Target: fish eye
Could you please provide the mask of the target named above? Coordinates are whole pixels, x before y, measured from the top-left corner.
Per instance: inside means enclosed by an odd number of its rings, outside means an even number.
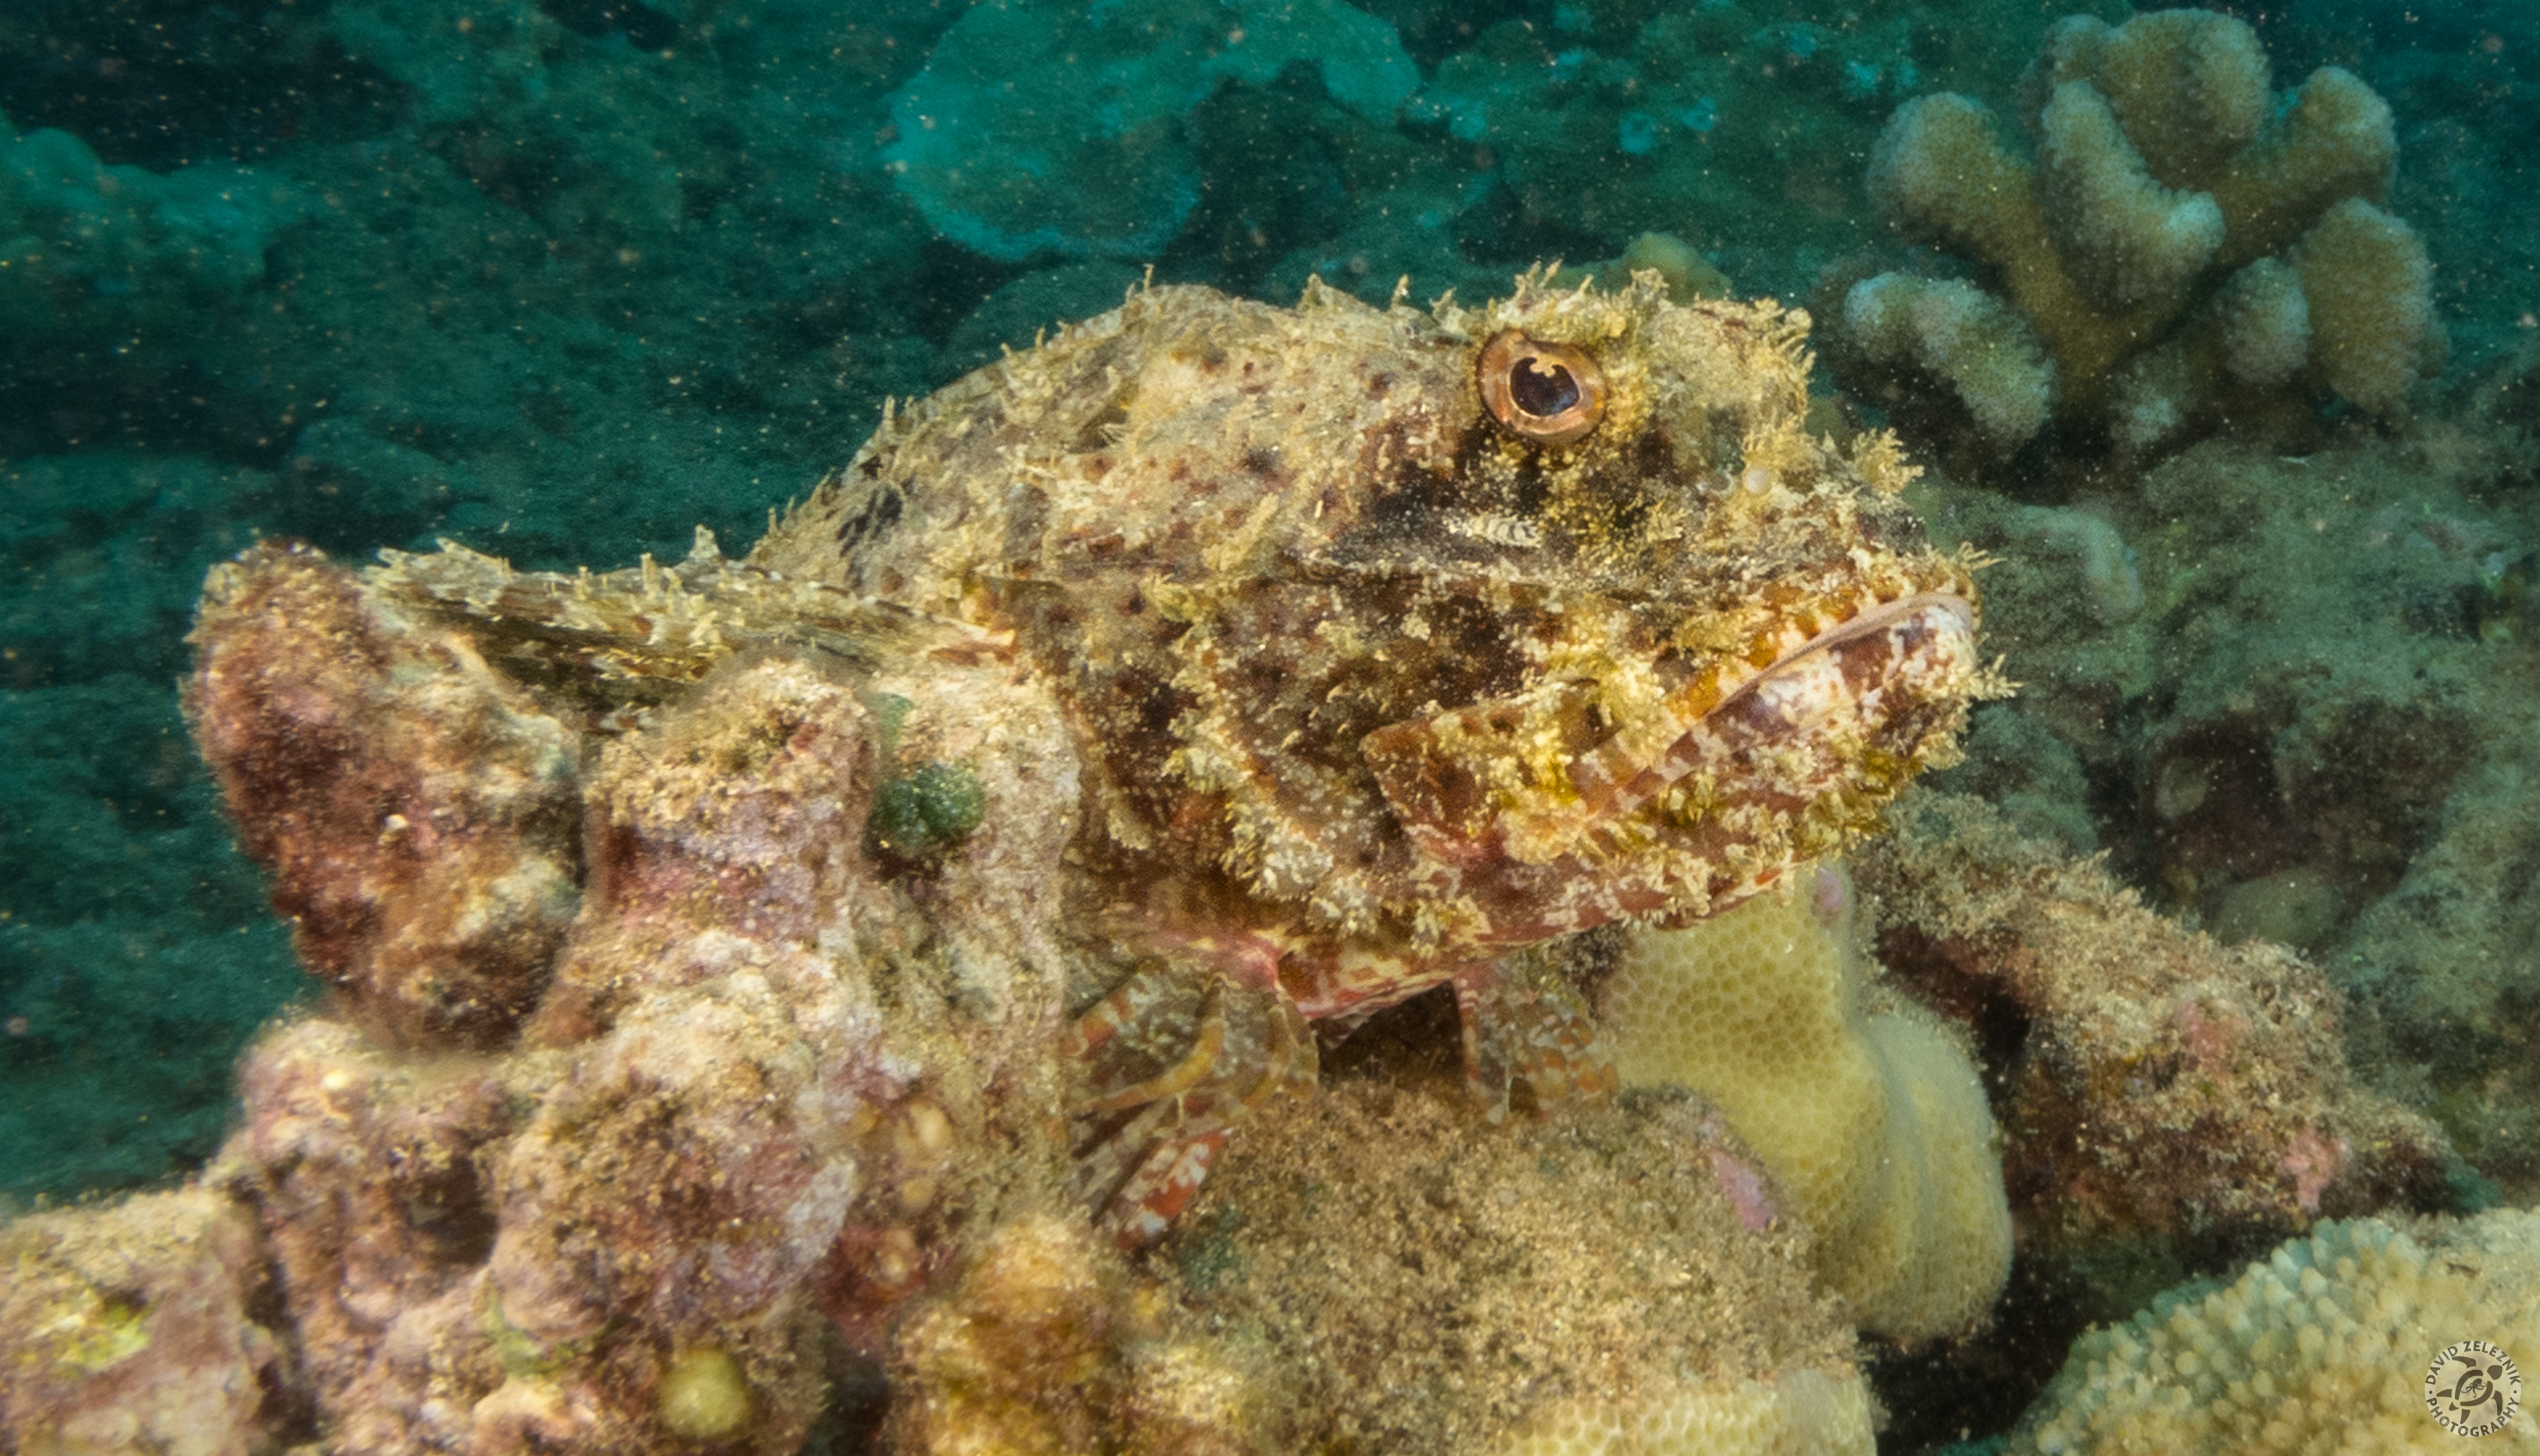
[[[1566,446],[1584,438],[1597,426],[1604,410],[1607,385],[1595,361],[1581,349],[1534,340],[1517,329],[1507,329],[1492,337],[1481,351],[1476,373],[1484,402],[1500,425],[1517,437],[1539,445]]]

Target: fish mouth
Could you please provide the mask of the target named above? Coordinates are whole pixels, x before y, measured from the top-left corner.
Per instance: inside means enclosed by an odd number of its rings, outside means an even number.
[[[1591,822],[1634,812],[1705,764],[1720,765],[1724,746],[1751,748],[1814,731],[1841,732],[1843,704],[1854,703],[1862,717],[1875,717],[1886,696],[1921,674],[1908,669],[1975,659],[1976,607],[1955,593],[1926,592],[1878,605],[1788,648],[1679,732],[1661,752],[1637,761],[1619,733],[1574,762],[1568,772],[1585,817]]]
[[[1374,731],[1361,744],[1368,764],[1422,861],[1423,897],[1461,903],[1481,917],[1463,933],[1483,942],[1537,939],[1628,916],[1708,913],[1772,883],[1795,865],[1830,852],[1867,825],[1918,768],[1949,759],[1969,702],[1989,690],[1977,651],[1978,608],[1971,579],[1951,565],[1934,580],[1890,591],[1836,593],[1785,609],[1734,653],[1716,655],[1600,738],[1584,742],[1575,728],[1601,700],[1598,682],[1578,678]]]

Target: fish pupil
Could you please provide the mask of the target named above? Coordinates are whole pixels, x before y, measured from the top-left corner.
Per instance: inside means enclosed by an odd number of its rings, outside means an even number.
[[[1511,397],[1519,409],[1533,416],[1544,417],[1556,415],[1576,405],[1582,396],[1579,384],[1568,369],[1537,357],[1517,360],[1511,370],[1510,384]]]

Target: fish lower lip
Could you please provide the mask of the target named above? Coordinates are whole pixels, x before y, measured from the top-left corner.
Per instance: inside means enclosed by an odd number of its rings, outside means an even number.
[[[1609,817],[1628,813],[1660,795],[1698,767],[1725,769],[1730,760],[1764,746],[1813,732],[1839,733],[1869,729],[1900,694],[1912,696],[1931,678],[1954,676],[1975,662],[1975,611],[1962,597],[1928,592],[1877,607],[1827,631],[1787,653],[1701,717],[1665,750],[1630,778],[1607,807]]]

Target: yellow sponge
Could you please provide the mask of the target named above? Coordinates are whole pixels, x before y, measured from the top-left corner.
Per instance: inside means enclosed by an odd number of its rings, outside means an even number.
[[[1993,1124],[1975,1066],[1935,1015],[1902,1001],[1872,1011],[1864,991],[1870,968],[1852,932],[1851,889],[1838,872],[1822,869],[1801,888],[1763,896],[1682,931],[1642,930],[1632,937],[1603,993],[1603,1009],[1626,1085],[1678,1084],[1703,1092],[1771,1171],[1814,1236],[1814,1269],[1822,1283],[1847,1298],[1862,1328],[1903,1339],[1934,1337],[1961,1331],[1984,1315],[2009,1274],[2010,1222]]]

